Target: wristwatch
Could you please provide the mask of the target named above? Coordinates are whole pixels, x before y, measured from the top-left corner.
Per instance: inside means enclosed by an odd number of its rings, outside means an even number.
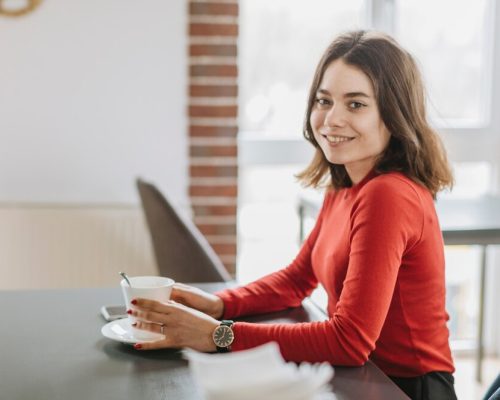
[[[217,326],[213,332],[212,337],[214,342],[216,346],[217,352],[221,353],[230,352],[231,350],[231,345],[234,340],[234,334],[232,329],[233,321],[229,320],[222,320],[219,326]]]

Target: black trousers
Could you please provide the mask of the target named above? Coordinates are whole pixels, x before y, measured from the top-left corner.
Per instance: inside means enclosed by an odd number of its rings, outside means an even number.
[[[390,379],[404,392],[413,400],[457,400],[454,388],[454,379],[452,374],[445,372],[433,372],[423,375],[409,378],[395,377],[390,376]]]

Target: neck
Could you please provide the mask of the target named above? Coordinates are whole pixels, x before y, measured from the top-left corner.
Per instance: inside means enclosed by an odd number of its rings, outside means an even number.
[[[361,168],[353,168],[349,166],[346,165],[346,170],[353,185],[354,186],[360,183],[372,170],[374,166],[373,164],[369,164],[371,165],[366,165]]]

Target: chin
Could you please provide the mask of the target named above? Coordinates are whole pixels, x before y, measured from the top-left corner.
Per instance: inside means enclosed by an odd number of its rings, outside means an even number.
[[[323,153],[325,157],[326,161],[327,161],[331,164],[336,165],[344,165],[346,161],[338,157],[334,157],[330,155]]]

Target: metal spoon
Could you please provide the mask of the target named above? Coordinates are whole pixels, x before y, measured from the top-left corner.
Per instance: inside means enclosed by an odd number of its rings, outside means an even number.
[[[130,287],[132,287],[129,279],[126,273],[124,272],[119,272],[120,273],[118,274],[122,276],[125,281],[126,279],[126,281]]]

